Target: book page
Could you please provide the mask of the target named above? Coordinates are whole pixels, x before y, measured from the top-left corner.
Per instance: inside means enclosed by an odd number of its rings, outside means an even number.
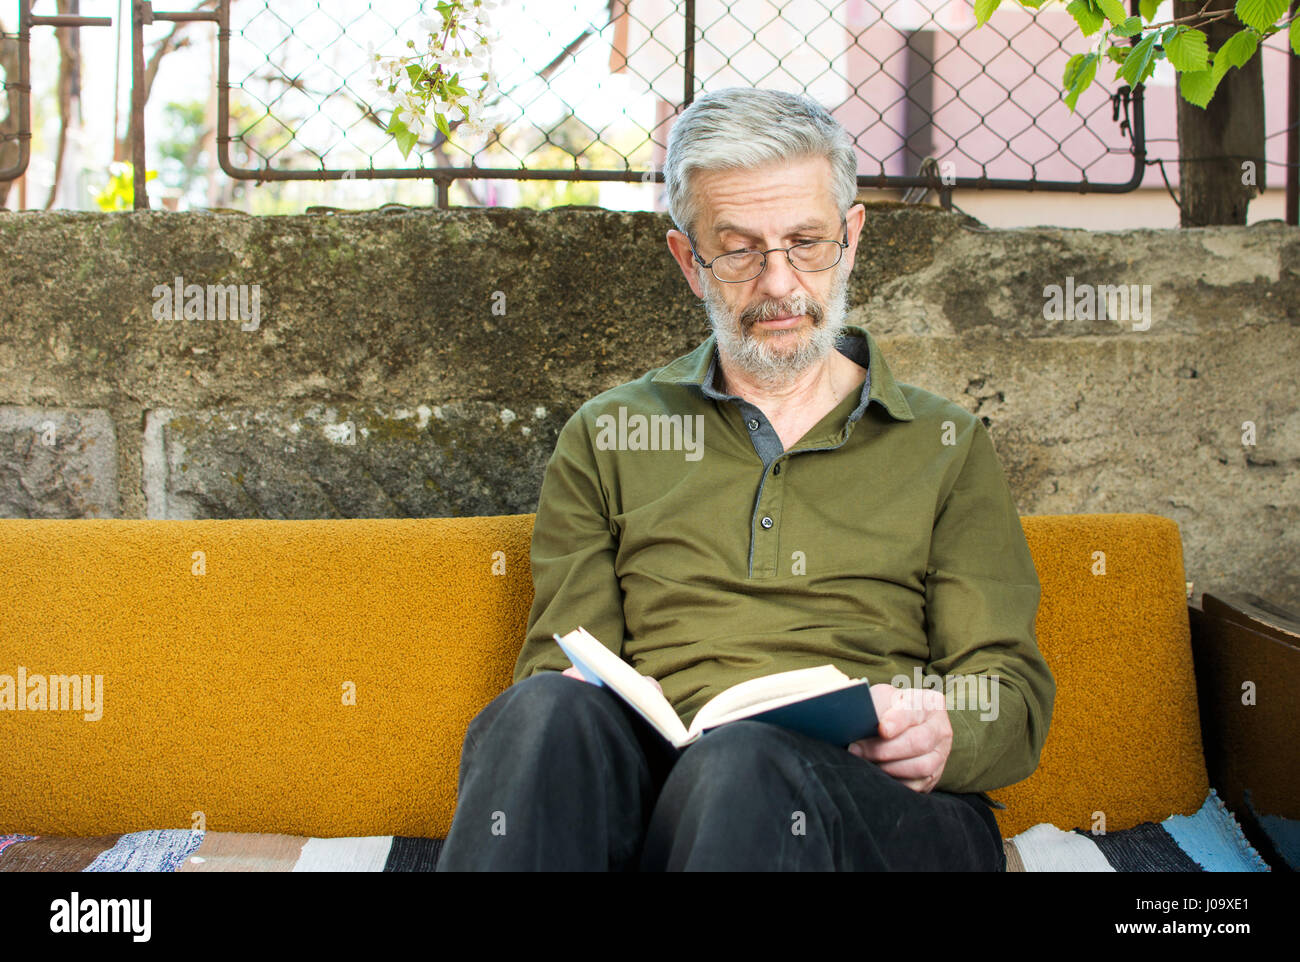
[[[611,688],[673,744],[680,745],[687,737],[687,730],[671,705],[649,679],[641,674],[587,631],[580,627],[561,637],[556,634],[556,639],[582,674],[594,672],[598,678]]]
[[[742,682],[718,694],[698,711],[689,730],[692,735],[699,731],[769,709],[848,686],[857,682],[832,665],[824,665],[811,668],[782,672]]]

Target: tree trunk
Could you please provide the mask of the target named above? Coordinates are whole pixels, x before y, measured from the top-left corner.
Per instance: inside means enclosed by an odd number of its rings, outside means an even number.
[[[1204,110],[1177,96],[1177,116],[1180,165],[1180,223],[1183,228],[1224,224],[1245,225],[1249,202],[1265,185],[1265,142],[1263,88],[1261,56],[1258,52],[1245,66],[1229,70]],[[1228,38],[1244,27],[1234,16],[1205,26],[1211,50],[1217,50]],[[1234,0],[1212,0],[1210,11],[1233,10]]]
[[[60,54],[59,69],[56,94],[59,112],[59,130],[56,142],[53,174],[45,209],[52,209],[57,196],[62,176],[66,152],[69,126],[73,123],[73,103],[75,93],[79,90],[80,58],[75,28],[56,27],[55,32]],[[57,9],[59,14],[76,14],[79,6],[71,0],[58,0]]]

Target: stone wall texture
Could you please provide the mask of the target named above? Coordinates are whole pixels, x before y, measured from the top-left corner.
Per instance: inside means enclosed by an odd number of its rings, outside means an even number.
[[[558,429],[584,399],[692,350],[708,333],[707,317],[666,250],[667,216],[577,208],[544,212],[500,209],[407,210],[260,218],[236,214],[0,212],[0,515],[13,517],[306,518],[464,515],[531,512]],[[1300,403],[1300,230],[1279,224],[1173,231],[988,230],[957,213],[871,204],[849,290],[850,321],[870,328],[898,378],[955,399],[987,423],[1023,513],[1148,512],[1175,519],[1182,530],[1188,579],[1200,590],[1245,591],[1300,606]],[[1145,286],[1150,314],[1087,311],[1086,284]],[[1074,293],[1076,310],[1053,311],[1045,292],[1053,285]],[[170,304],[178,277],[190,317]],[[208,301],[208,285],[230,295],[228,305]],[[203,288],[202,313],[187,284]]]

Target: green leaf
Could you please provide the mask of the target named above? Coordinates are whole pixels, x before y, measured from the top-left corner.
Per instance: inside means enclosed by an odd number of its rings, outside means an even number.
[[[438,128],[447,138],[451,138],[451,132],[445,117],[442,113],[435,113],[435,122]]]
[[[1078,24],[1084,36],[1089,36],[1097,32],[1105,22],[1105,18],[1099,10],[1094,7],[1090,0],[1072,0],[1067,7],[1067,12],[1071,14]]]
[[[1111,60],[1122,64],[1127,57],[1132,48],[1127,46],[1119,45],[1112,45],[1106,49],[1106,56]]]
[[[1214,62],[1217,69],[1222,63],[1223,72],[1232,67],[1241,67],[1254,55],[1258,47],[1259,34],[1249,27],[1234,34],[1226,41],[1216,53]]]
[[[1001,0],[976,0],[974,7],[974,11],[977,22],[977,26],[981,26],[985,24],[996,10],[1000,4]]]
[[[1130,86],[1137,86],[1154,72],[1156,56],[1156,42],[1160,36],[1160,32],[1153,32],[1148,34],[1134,47],[1122,66],[1120,73]]]
[[[1126,19],[1128,15],[1124,5],[1120,0],[1096,0],[1098,6],[1104,15],[1111,23],[1116,24],[1122,23]]]
[[[1141,17],[1131,16],[1113,28],[1110,33],[1116,36],[1123,37],[1131,37],[1140,33],[1144,24]]]
[[[1148,23],[1154,20],[1162,0],[1140,0],[1139,6],[1141,17]]]
[[[1042,6],[1048,0],[1019,0],[1020,4],[1025,7],[1036,10]]]
[[[1080,68],[1087,55],[1080,53],[1076,53],[1068,59],[1063,73],[1062,84],[1067,90],[1073,86],[1074,80],[1077,76]]]
[[[1293,51],[1296,55],[1300,55],[1300,16],[1292,22],[1289,29],[1289,37],[1291,46]]]
[[[419,139],[405,124],[400,121],[396,121],[396,126],[393,130],[395,141],[404,158],[408,157],[411,151]],[[390,127],[394,126],[390,123]]]
[[[406,65],[405,69],[408,75],[409,80],[413,86],[418,86],[423,74],[423,68],[418,64],[411,63]]]
[[[1195,106],[1204,109],[1212,97],[1222,77],[1222,72],[1216,68],[1189,72],[1184,72],[1179,75],[1179,89],[1184,99]]]
[[[1181,27],[1165,45],[1166,56],[1175,69],[1181,72],[1198,72],[1208,68],[1208,46],[1206,34],[1199,30]]]
[[[1261,31],[1274,24],[1286,11],[1289,4],[1288,0],[1237,0],[1234,10],[1236,16],[1242,23]]]
[[[1075,54],[1067,63],[1062,83],[1068,91],[1064,101],[1070,111],[1074,112],[1078,98],[1092,83],[1095,77],[1099,60],[1098,54],[1090,53],[1086,55]]]

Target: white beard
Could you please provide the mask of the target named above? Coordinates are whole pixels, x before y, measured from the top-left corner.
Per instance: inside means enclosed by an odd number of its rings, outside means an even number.
[[[811,366],[824,360],[834,348],[844,326],[848,273],[842,260],[836,267],[827,301],[824,307],[808,295],[800,293],[781,301],[766,301],[759,308],[750,310],[743,325],[739,316],[729,310],[719,290],[720,283],[707,271],[701,271],[705,305],[718,347],[726,362],[761,387],[771,389],[783,386]],[[755,336],[750,331],[754,322],[782,316],[807,314],[814,323],[810,331],[777,335]],[[792,348],[787,345],[796,338],[801,340]]]

